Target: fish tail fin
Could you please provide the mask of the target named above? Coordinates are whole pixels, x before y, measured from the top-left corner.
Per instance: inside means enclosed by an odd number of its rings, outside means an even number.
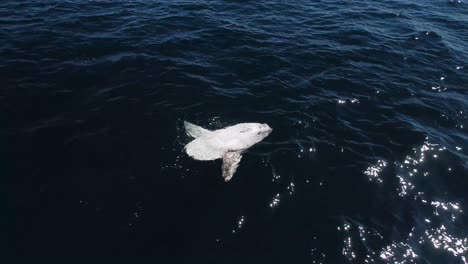
[[[186,133],[190,136],[194,138],[197,138],[209,132],[211,132],[210,131],[199,126],[193,124],[186,121],[184,121],[184,125],[186,130]]]

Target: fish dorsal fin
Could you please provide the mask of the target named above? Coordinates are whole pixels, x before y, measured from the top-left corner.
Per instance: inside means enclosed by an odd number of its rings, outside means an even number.
[[[242,157],[240,152],[228,152],[223,156],[223,160],[222,169],[223,177],[226,182],[230,180],[236,171],[238,167]]]
[[[186,130],[186,133],[190,136],[194,138],[197,138],[201,136],[206,133],[210,132],[210,131],[199,126],[193,124],[186,121],[184,121],[184,125]]]

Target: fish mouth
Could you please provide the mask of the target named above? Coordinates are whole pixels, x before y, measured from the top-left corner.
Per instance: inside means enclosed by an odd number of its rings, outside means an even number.
[[[269,126],[266,124],[264,124],[265,131],[269,133],[271,133],[273,129]]]

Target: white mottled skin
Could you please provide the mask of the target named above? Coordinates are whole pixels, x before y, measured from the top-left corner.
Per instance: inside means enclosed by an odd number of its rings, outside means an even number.
[[[195,139],[186,145],[185,149],[188,155],[197,160],[213,160],[223,158],[223,176],[227,182],[235,172],[243,152],[255,144],[261,141],[270,134],[272,130],[267,124],[253,123],[241,123],[236,125],[213,131],[207,130],[187,122],[184,122],[187,134],[195,138]]]

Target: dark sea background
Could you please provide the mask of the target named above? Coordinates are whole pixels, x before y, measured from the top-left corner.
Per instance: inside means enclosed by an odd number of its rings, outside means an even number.
[[[1,248],[3,263],[36,262],[52,257],[87,258],[86,264],[106,256],[106,262],[144,260],[159,263],[468,263],[468,2],[440,0],[254,1],[22,1],[2,0],[0,6],[0,106]],[[226,184],[221,177],[221,161],[195,161],[186,155],[183,148],[190,140],[183,127],[184,119],[212,130],[243,122],[267,123],[274,129],[271,135],[245,153],[234,178]]]

